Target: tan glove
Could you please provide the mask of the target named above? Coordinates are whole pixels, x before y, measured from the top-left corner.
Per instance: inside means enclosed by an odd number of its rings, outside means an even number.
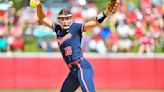
[[[109,11],[113,13],[114,14],[117,10],[119,4],[119,0],[112,0],[108,3],[108,7]]]

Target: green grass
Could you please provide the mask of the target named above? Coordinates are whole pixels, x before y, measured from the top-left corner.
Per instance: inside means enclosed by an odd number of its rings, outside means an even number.
[[[25,42],[25,51],[28,52],[36,52],[37,51],[37,47],[36,49],[38,40],[37,38],[29,38],[31,39],[26,39]]]
[[[25,40],[25,52],[46,52],[42,49],[39,49],[37,48],[38,38],[32,37]]]
[[[95,92],[164,92],[164,90],[98,90]],[[58,92],[60,91],[54,90],[0,90],[0,92]],[[75,92],[83,92],[79,90],[77,91]]]

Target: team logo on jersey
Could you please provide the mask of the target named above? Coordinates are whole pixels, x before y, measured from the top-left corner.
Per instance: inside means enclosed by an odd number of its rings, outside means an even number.
[[[72,37],[72,34],[71,33],[67,33],[65,36],[61,37],[58,36],[58,37],[57,41],[59,46],[63,44],[63,42],[64,42]]]
[[[68,46],[64,48],[65,54],[65,56],[72,55],[72,47],[70,46]]]

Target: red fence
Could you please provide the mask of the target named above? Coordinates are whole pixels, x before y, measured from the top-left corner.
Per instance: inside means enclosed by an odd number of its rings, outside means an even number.
[[[114,89],[164,89],[164,58],[158,58],[154,57],[148,58],[142,58],[130,57],[118,58],[105,57],[101,58],[88,58],[92,64],[94,68],[95,72],[94,81],[95,79],[95,85],[97,89],[105,89],[109,88]],[[69,70],[67,68],[65,64],[61,58],[43,57],[0,57],[0,89],[16,89],[23,88],[27,89],[36,88],[34,89],[43,88],[60,88]]]

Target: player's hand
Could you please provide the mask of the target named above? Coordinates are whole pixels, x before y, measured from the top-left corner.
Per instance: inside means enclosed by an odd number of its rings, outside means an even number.
[[[38,5],[41,3],[40,0],[30,0],[30,2],[35,4]]]
[[[119,0],[111,0],[108,4],[108,10],[114,14],[117,10],[119,4]]]

